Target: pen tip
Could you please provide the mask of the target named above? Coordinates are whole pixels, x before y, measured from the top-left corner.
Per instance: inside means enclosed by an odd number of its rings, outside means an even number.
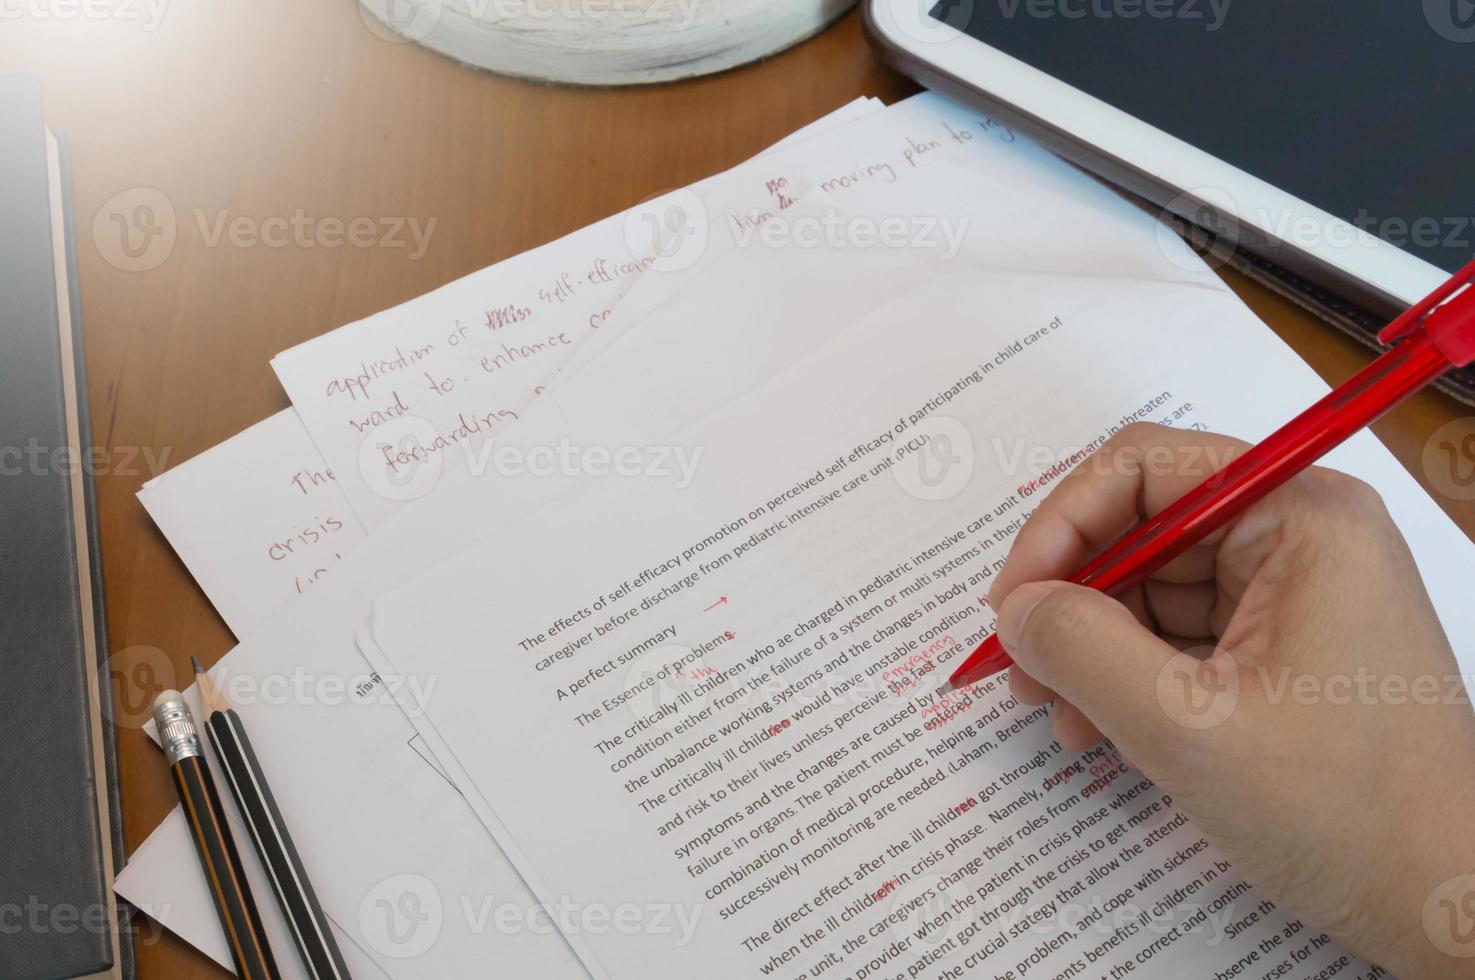
[[[201,674],[205,672],[205,669],[197,657],[191,655],[190,659],[193,669],[196,674]]]

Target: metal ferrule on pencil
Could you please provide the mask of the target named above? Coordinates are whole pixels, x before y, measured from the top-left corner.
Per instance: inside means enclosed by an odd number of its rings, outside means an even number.
[[[202,756],[202,748],[200,740],[186,703],[182,698],[168,699],[154,705],[154,714],[161,744],[171,765],[187,758]]]

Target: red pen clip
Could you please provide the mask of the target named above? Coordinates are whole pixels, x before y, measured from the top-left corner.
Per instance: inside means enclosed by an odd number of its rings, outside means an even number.
[[[1472,261],[1436,291],[1393,321],[1379,333],[1378,340],[1385,345],[1391,345],[1424,328],[1435,345],[1446,358],[1457,367],[1463,367],[1475,361],[1475,287],[1475,261]]]

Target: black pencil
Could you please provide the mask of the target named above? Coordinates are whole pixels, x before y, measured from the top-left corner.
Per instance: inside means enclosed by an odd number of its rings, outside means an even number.
[[[173,778],[237,971],[240,980],[278,980],[279,974],[241,864],[240,857],[226,821],[220,798],[205,763],[194,722],[182,695],[173,690],[162,692],[154,702],[153,709],[162,745],[170,761]]]
[[[196,658],[191,658],[207,720],[206,727],[214,750],[285,917],[309,976],[316,980],[349,980],[349,973],[315,893],[238,714],[229,705]]]

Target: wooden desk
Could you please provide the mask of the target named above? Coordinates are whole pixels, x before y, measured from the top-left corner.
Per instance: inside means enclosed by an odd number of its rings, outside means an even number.
[[[233,639],[133,496],[150,471],[139,456],[124,468],[124,457],[141,447],[172,466],[288,404],[267,363],[278,351],[580,227],[648,196],[729,167],[841,103],[867,93],[893,102],[914,87],[873,60],[853,15],[820,37],[767,62],[709,79],[646,90],[597,91],[542,88],[471,71],[410,45],[388,42],[366,29],[352,1],[259,0],[243,3],[173,0],[154,30],[139,21],[23,18],[0,30],[0,65],[43,77],[50,120],[70,138],[94,434],[118,467],[98,480],[112,650],[148,645],[166,652],[178,679],[186,678],[191,653],[211,664],[233,647]],[[414,262],[403,248],[238,248],[209,238],[221,212],[260,220],[299,212],[315,216],[437,219],[428,251]],[[92,218],[111,196],[137,186],[163,191],[177,212],[178,238],[169,260],[149,272],[121,272],[93,245]],[[1328,382],[1339,382],[1367,360],[1368,353],[1261,289],[1231,274],[1230,283]],[[135,848],[174,804],[166,767],[139,729],[118,735],[128,847]],[[1440,424],[1475,413],[1442,396],[1426,393],[1380,424],[1378,434],[1421,481],[1423,447]],[[138,927],[140,972],[144,978],[225,976],[205,958],[144,922]],[[1467,533],[1475,534],[1475,503],[1437,498]]]

